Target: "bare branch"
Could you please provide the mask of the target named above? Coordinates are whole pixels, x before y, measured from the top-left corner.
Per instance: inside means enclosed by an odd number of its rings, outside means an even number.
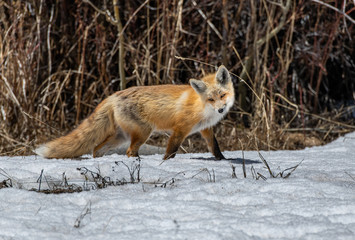
[[[107,21],[114,25],[117,25],[117,22],[108,10],[105,11],[101,10],[97,7],[89,0],[83,0],[83,2],[87,3],[91,6],[100,14],[105,15]]]
[[[317,0],[311,0],[314,2],[320,4],[329,8],[337,12],[342,15],[354,24],[355,24],[355,20],[353,19],[348,15],[344,12],[338,9],[333,6],[331,6],[331,5],[321,1]]]
[[[210,20],[209,21],[206,15],[205,15],[201,9],[197,8],[198,11],[201,16],[206,20],[208,24],[213,30],[220,39],[223,40],[223,38],[221,34]],[[196,7],[197,7],[197,5],[196,1],[192,0],[193,5]]]

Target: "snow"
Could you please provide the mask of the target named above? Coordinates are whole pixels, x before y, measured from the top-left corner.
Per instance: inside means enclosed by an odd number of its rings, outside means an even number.
[[[287,178],[271,178],[257,152],[253,151],[244,152],[247,178],[243,177],[242,159],[243,153],[240,151],[223,153],[232,160],[212,161],[210,153],[181,154],[170,160],[162,161],[162,155],[141,156],[140,171],[141,183],[119,185],[73,193],[47,194],[27,190],[39,188],[38,180],[43,169],[41,189],[51,188],[62,181],[64,172],[69,183],[90,188],[94,186],[93,180],[88,173],[86,179],[77,168],[88,169],[112,180],[131,181],[128,169],[132,170],[139,162],[135,159],[116,154],[94,159],[89,155],[80,160],[49,160],[38,156],[18,157],[0,157],[0,181],[6,180],[11,176],[13,187],[0,189],[0,239],[244,239],[355,239],[355,133],[351,133],[327,145],[296,151],[282,151],[260,152],[274,172],[278,173],[303,161],[295,171]],[[268,179],[253,179],[251,167]],[[232,178],[232,166],[234,166],[237,178]]]

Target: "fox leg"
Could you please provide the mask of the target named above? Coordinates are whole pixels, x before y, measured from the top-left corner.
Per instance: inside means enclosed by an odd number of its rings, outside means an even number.
[[[149,137],[152,131],[152,129],[151,128],[147,128],[143,130],[142,129],[138,129],[141,131],[137,132],[133,132],[129,135],[131,135],[131,143],[129,148],[127,149],[126,154],[129,157],[138,157],[138,151],[141,145],[143,145]]]
[[[213,130],[212,128],[208,128],[201,131],[200,130],[201,134],[206,141],[208,146],[209,151],[214,155],[217,160],[225,159],[225,158],[221,152],[217,141],[214,135]]]
[[[174,158],[181,144],[188,134],[188,132],[174,131],[172,135],[171,135],[169,139],[167,148],[166,153],[163,159],[166,160],[170,158]]]
[[[127,141],[128,139],[125,133],[120,129],[119,128],[116,132],[116,134],[108,136],[103,142],[94,148],[93,155],[94,159],[96,157],[100,157],[110,150],[114,149],[120,145],[121,144]]]
[[[108,137],[104,140],[104,141],[94,148],[93,152],[93,156],[94,158],[99,157],[103,155],[105,154],[101,152],[103,154],[98,154],[98,150],[99,152],[100,150],[101,149],[110,141],[113,136],[112,135]]]

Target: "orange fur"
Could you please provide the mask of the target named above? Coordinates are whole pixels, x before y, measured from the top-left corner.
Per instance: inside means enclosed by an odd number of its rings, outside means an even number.
[[[153,130],[168,130],[172,132],[164,159],[173,157],[184,139],[193,132],[200,131],[206,140],[210,150],[218,159],[224,158],[219,149],[218,144],[214,137],[211,127],[221,119],[231,107],[234,101],[234,92],[233,85],[228,72],[222,65],[216,73],[206,76],[201,81],[195,80],[190,80],[190,85],[162,85],[156,86],[134,87],[114,93],[97,106],[94,112],[69,134],[54,140],[37,148],[35,153],[48,158],[70,158],[93,152],[94,157],[101,156],[109,150],[126,141],[131,141],[130,146],[127,150],[127,156],[138,156],[139,147],[147,140]]]

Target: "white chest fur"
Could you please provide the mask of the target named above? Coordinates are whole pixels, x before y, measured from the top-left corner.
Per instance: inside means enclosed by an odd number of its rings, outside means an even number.
[[[209,128],[213,126],[219,122],[225,115],[228,112],[226,111],[222,114],[217,112],[213,107],[207,104],[203,113],[203,117],[201,121],[197,124],[195,125],[191,131],[191,134],[207,128]]]

